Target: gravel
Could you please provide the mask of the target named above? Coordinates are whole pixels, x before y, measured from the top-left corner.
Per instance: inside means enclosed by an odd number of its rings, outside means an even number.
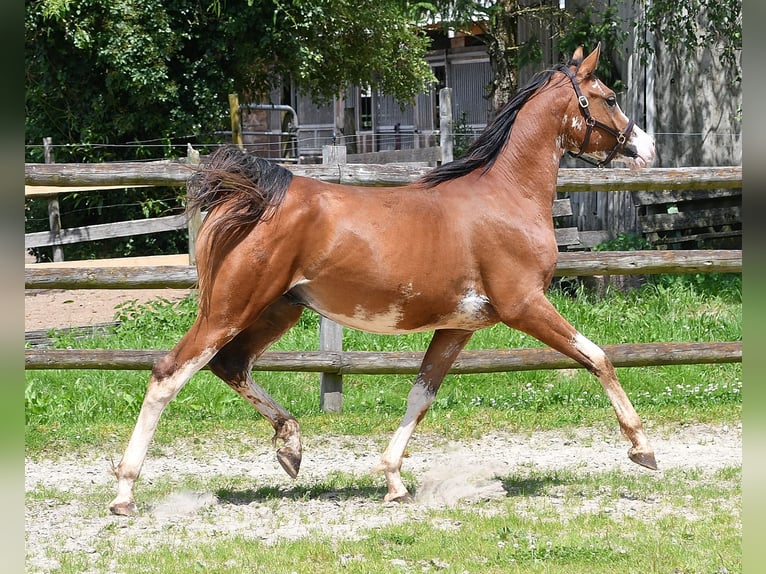
[[[80,551],[97,558],[99,545],[107,536],[115,551],[122,547],[134,551],[143,544],[240,534],[267,544],[309,536],[326,535],[336,539],[356,539],[370,529],[413,520],[422,520],[426,509],[465,505],[508,496],[499,478],[516,472],[568,470],[589,473],[617,470],[628,473],[648,473],[627,459],[627,444],[614,432],[584,428],[564,431],[544,431],[528,434],[492,432],[478,440],[450,442],[431,436],[414,435],[402,470],[413,474],[417,487],[412,504],[388,503],[364,490],[305,494],[311,486],[337,471],[358,476],[368,475],[379,459],[386,437],[318,436],[304,440],[304,457],[299,478],[294,482],[280,469],[269,441],[263,437],[222,435],[201,441],[183,440],[172,446],[152,447],[136,489],[140,515],[128,518],[110,516],[106,507],[115,487],[110,465],[120,457],[118,452],[101,452],[26,460],[25,489],[39,494],[26,505],[27,572],[48,572],[58,567],[47,551]],[[657,476],[670,469],[699,469],[703,474],[742,464],[742,426],[688,424],[673,428],[648,428],[660,467]],[[149,504],[142,500],[141,485],[160,480],[181,480],[184,476],[245,478],[253,486],[221,501],[214,492],[174,490],[165,499]],[[667,511],[660,500],[621,499],[607,508],[591,498],[576,508],[567,505],[566,512],[611,512],[653,519]],[[282,497],[258,496],[255,489],[262,487],[278,489]],[[550,505],[563,503],[554,492],[546,495]],[[436,528],[453,528],[449,522],[433,522]],[[375,485],[385,486],[382,474],[375,474]],[[103,508],[94,508],[94,499],[103,499]],[[730,501],[733,511],[738,512],[737,501]]]

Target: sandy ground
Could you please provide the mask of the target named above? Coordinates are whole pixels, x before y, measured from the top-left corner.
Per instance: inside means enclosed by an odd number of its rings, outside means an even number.
[[[415,434],[404,469],[413,473],[417,484],[414,504],[383,503],[378,495],[351,491],[308,496],[300,493],[335,470],[363,476],[379,461],[381,437],[316,436],[306,441],[300,479],[294,483],[280,469],[268,440],[243,429],[241,436],[221,436],[203,441],[181,440],[172,447],[155,447],[145,462],[142,483],[188,477],[248,477],[254,489],[271,486],[280,489],[283,496],[269,499],[250,489],[236,492],[232,499],[222,499],[212,490],[189,492],[180,487],[161,501],[138,500],[142,512],[131,520],[110,516],[105,507],[94,513],[92,500],[115,487],[110,465],[119,458],[125,437],[116,437],[106,452],[25,459],[25,491],[39,493],[25,504],[27,572],[50,572],[61,567],[55,557],[62,552],[84,552],[95,560],[105,539],[118,550],[141,548],[154,542],[173,543],[183,531],[182,539],[203,540],[212,536],[232,536],[244,533],[246,537],[268,544],[307,536],[328,535],[336,539],[356,539],[371,528],[421,519],[426,508],[474,504],[510,496],[499,477],[533,468],[547,470],[570,468],[585,473],[612,470],[634,473],[648,473],[627,460],[627,445],[615,430],[591,429],[514,434],[497,430],[475,440],[445,443]],[[87,326],[113,321],[116,306],[128,300],[148,301],[160,297],[172,300],[184,297],[188,290],[157,289],[153,290],[63,290],[25,291],[25,330]],[[699,469],[707,478],[720,468],[742,465],[742,426],[693,424],[649,429],[661,469],[654,475],[660,482],[665,471],[676,469]],[[657,495],[649,500],[619,499],[607,511],[652,522],[666,513],[686,511]],[[525,505],[561,505],[561,498],[556,493],[520,496],[516,510],[523,513]],[[587,499],[578,506],[561,510],[571,514],[605,511],[603,501]],[[726,501],[737,516],[741,510],[739,500]],[[493,511],[492,507],[477,506],[477,511]]]
[[[121,290],[99,289],[67,290],[54,289],[50,290],[25,290],[25,331],[56,328],[85,327],[114,321],[115,309],[118,305],[131,300],[136,300],[141,303],[161,297],[174,301],[185,297],[190,290],[184,289],[137,289]],[[25,264],[34,264],[34,258],[25,252]]]
[[[214,538],[239,536],[266,544],[306,537],[327,536],[334,540],[355,540],[383,526],[427,519],[426,509],[460,506],[470,512],[491,513],[506,512],[503,500],[514,499],[516,513],[534,515],[540,507],[555,508],[565,523],[568,517],[605,512],[617,518],[654,522],[667,514],[684,515],[690,520],[705,520],[696,510],[658,489],[646,498],[627,495],[607,500],[600,494],[567,499],[554,487],[537,492],[517,492],[504,486],[503,477],[567,469],[583,476],[593,472],[619,471],[631,475],[645,475],[661,483],[665,472],[689,471],[690,484],[722,480],[713,473],[722,468],[742,467],[742,432],[741,425],[687,424],[649,430],[661,470],[652,472],[632,464],[626,455],[628,445],[615,430],[589,428],[516,434],[497,429],[475,440],[451,442],[415,433],[403,469],[413,474],[416,484],[413,504],[383,503],[382,490],[373,493],[352,488],[312,494],[311,486],[326,480],[333,471],[359,476],[368,475],[381,458],[380,437],[315,436],[305,441],[301,476],[294,482],[282,472],[267,438],[247,431],[196,440],[191,436],[171,446],[154,447],[146,461],[137,492],[140,514],[132,519],[110,516],[106,507],[116,484],[109,471],[122,445],[123,436],[101,452],[26,458],[26,493],[38,493],[26,503],[27,572],[50,572],[59,569],[58,555],[71,552],[84,554],[95,561],[107,547],[115,560],[112,572],[120,572],[117,561],[122,549],[131,553],[154,545],[202,542]],[[222,498],[212,487],[191,491],[178,484],[191,476],[198,480],[244,478],[244,483]],[[141,486],[167,480],[177,484],[165,499],[149,501]],[[741,512],[740,499],[720,499],[737,518]],[[459,531],[460,524],[435,521],[433,527]],[[382,489],[385,483],[381,473],[374,473],[376,485]],[[263,488],[276,488],[280,494],[271,497]],[[429,571],[413,567],[406,572]]]
[[[145,302],[161,297],[174,301],[185,297],[189,291],[184,289],[167,289],[93,290],[25,290],[25,331],[45,329],[90,326],[114,321],[115,307],[127,301],[134,300]]]

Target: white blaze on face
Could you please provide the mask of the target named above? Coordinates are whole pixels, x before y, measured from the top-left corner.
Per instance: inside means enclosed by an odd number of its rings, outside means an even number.
[[[628,139],[627,146],[634,148],[637,154],[635,158],[624,156],[620,154],[615,158],[615,161],[623,163],[632,169],[637,169],[647,167],[655,160],[655,148],[654,139],[641,129],[641,128],[634,124],[633,129]],[[627,117],[618,106],[619,112],[626,124],[629,120]]]
[[[593,89],[599,92],[601,96],[605,99],[608,97],[610,90],[603,85],[600,81],[596,79],[592,84]]]
[[[637,158],[627,158],[633,160],[633,164],[638,168],[648,167],[655,160],[655,143],[653,138],[637,126],[634,126],[628,144],[636,149]]]

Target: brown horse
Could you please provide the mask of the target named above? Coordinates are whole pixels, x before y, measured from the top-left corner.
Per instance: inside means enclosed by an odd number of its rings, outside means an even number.
[[[655,470],[655,457],[639,418],[603,351],[562,318],[545,296],[558,258],[551,213],[560,161],[566,151],[600,165],[616,157],[637,168],[649,165],[654,157],[654,141],[622,113],[612,91],[594,76],[600,52],[598,46],[586,59],[579,48],[570,63],[539,74],[496,117],[462,159],[441,165],[412,185],[393,188],[371,188],[337,185],[295,176],[283,168],[230,147],[215,152],[189,183],[191,206],[209,208],[196,245],[201,307],[195,322],[178,344],[154,366],[138,419],[123,458],[115,470],[119,488],[109,510],[118,515],[137,511],[132,491],[162,412],[193,374],[206,365],[269,420],[276,431],[272,441],[284,441],[276,456],[288,475],[296,477],[302,459],[299,422],[252,380],[250,367],[261,353],[296,323],[305,307],[349,327],[382,334],[435,331],[407,400],[407,410],[379,464],[387,479],[386,501],[409,497],[400,475],[403,454],[414,429],[432,403],[446,373],[475,330],[500,322],[527,333],[582,364],[599,379],[615,410],[622,431],[632,444],[627,456],[636,463]]]

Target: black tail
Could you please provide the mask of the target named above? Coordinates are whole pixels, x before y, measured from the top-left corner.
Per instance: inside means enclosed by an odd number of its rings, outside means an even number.
[[[204,287],[209,286],[222,258],[216,255],[226,253],[232,249],[260,222],[272,217],[282,202],[292,179],[292,173],[283,167],[245,152],[234,146],[227,146],[218,149],[206,159],[187,184],[187,211],[198,209],[208,211],[201,228],[208,237],[206,243],[212,251],[207,256],[208,265],[199,271],[200,300],[204,302]]]
[[[270,217],[282,201],[292,178],[292,173],[281,166],[245,152],[234,146],[227,146],[218,149],[206,159],[199,169],[190,179],[187,186],[188,209],[213,210],[220,205],[229,205],[225,216],[214,221],[217,226],[230,226],[253,225]]]

